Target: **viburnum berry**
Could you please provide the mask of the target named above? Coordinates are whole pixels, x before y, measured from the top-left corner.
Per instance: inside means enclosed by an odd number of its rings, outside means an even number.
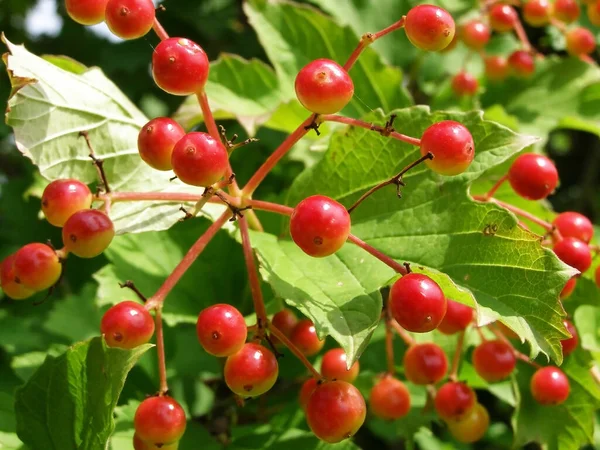
[[[185,38],[175,37],[160,41],[154,51],[152,57],[152,72],[154,80],[159,87],[170,94],[186,96],[202,92],[208,78],[209,68],[209,63],[207,55],[199,45]]]
[[[392,317],[404,328],[409,331],[422,333],[431,331],[438,327],[447,311],[447,302],[443,292],[437,283],[426,275],[415,273],[408,273],[396,281],[390,290],[388,302]]]
[[[591,24],[596,26],[600,26],[600,1],[593,1],[590,3],[588,3],[587,8],[587,15],[589,20]]]
[[[532,75],[535,71],[535,63],[532,55],[528,52],[524,50],[518,50],[509,55],[508,62],[510,67],[515,75],[522,78],[527,78]]]
[[[14,281],[28,289],[35,291],[39,291],[47,289],[51,287],[57,283],[62,272],[62,265],[58,256],[54,250],[48,245],[40,243],[32,243],[24,246],[17,251],[14,256],[13,267],[15,277]]]
[[[227,358],[224,369],[224,378],[227,385],[232,392],[242,397],[255,397],[261,395],[271,389],[275,383],[277,379],[279,371],[277,360],[273,352],[259,344],[253,343],[246,343],[240,350]]]
[[[328,197],[320,195],[314,195],[304,199],[294,208],[290,220],[290,231],[292,239],[304,252],[313,257],[325,257],[337,252],[345,243],[350,233],[351,225],[350,216],[345,207],[336,201]]]
[[[560,295],[560,299],[565,299],[569,297],[573,292],[576,286],[577,281],[577,277],[571,277],[573,278],[569,279],[561,291]]]
[[[174,172],[182,182],[195,186],[208,187],[220,180],[226,173],[228,166],[228,154],[223,144],[208,134],[203,132],[190,132],[178,141],[174,146],[171,157],[171,164]]]
[[[562,212],[553,221],[552,223],[560,233],[562,237],[574,237],[586,243],[590,242],[594,233],[594,229],[590,220],[585,216],[576,212]]]
[[[458,420],[450,420],[447,422],[449,431],[456,440],[462,443],[472,443],[481,439],[485,434],[489,426],[489,414],[486,408],[479,403],[476,403],[466,416],[463,417]]]
[[[138,434],[134,434],[133,441],[133,446],[134,450],[155,450],[158,448],[152,443],[148,443],[144,441],[140,438]],[[179,440],[171,444],[162,445],[159,450],[178,450],[179,444]]]
[[[568,30],[565,36],[566,38],[566,47],[567,51],[570,55],[577,56],[586,55],[592,53],[596,47],[596,42],[594,34],[586,28],[582,27],[576,27]]]
[[[513,347],[509,344],[501,340],[484,341],[475,348],[472,357],[472,361],[475,371],[485,380],[489,382],[495,382],[500,381],[508,377],[514,371],[516,364],[516,359]]]
[[[475,392],[466,383],[450,381],[440,387],[435,395],[435,399],[434,404],[436,411],[440,417],[445,420],[458,420],[466,416],[477,403],[477,398]]]
[[[564,323],[566,329],[573,337],[561,340],[561,343],[563,354],[565,357],[572,353],[577,347],[579,343],[579,339],[577,331],[574,325],[571,321],[567,320],[563,320],[563,325]]]
[[[446,374],[448,367],[448,361],[445,353],[436,343],[422,343],[410,346],[404,355],[403,362],[406,378],[413,383],[420,385],[433,384],[442,380]]]
[[[244,346],[247,336],[247,327],[243,316],[236,308],[231,305],[225,304],[216,304],[202,310],[198,316],[196,330],[199,341],[203,348],[210,354],[219,357],[223,357],[231,355],[237,352]]]
[[[305,412],[306,406],[310,397],[320,381],[313,377],[305,381],[302,386],[300,390],[299,397],[299,402],[301,407]]]
[[[575,21],[579,18],[580,14],[580,8],[578,2],[575,0],[555,0],[553,5],[552,12],[553,16],[560,21],[567,23],[571,23]]]
[[[347,356],[345,351],[340,348],[336,348],[327,351],[323,356],[321,366],[321,372],[322,376],[330,380],[334,380],[335,379],[353,383],[359,374],[360,366],[358,361],[354,362],[350,369],[347,368]]]
[[[406,34],[411,43],[419,49],[429,51],[439,51],[447,47],[453,39],[455,34],[455,23],[451,15],[446,10],[434,5],[424,4],[415,6],[407,13],[404,26]]]
[[[16,277],[14,267],[15,253],[6,257],[0,264],[0,286],[7,296],[15,300],[22,300],[31,297],[35,292],[35,291],[26,287],[22,284],[15,282]]]
[[[111,32],[122,39],[137,39],[147,34],[152,28],[155,17],[155,8],[152,0],[107,0],[105,21]]]
[[[185,136],[185,131],[177,122],[172,119],[165,117],[160,117],[150,120],[140,131],[138,137],[138,150],[141,158],[151,167],[158,170],[165,171],[172,169],[171,158],[174,146],[179,140]]]
[[[127,349],[131,349],[149,342],[155,330],[155,323],[150,313],[144,307],[144,306],[132,301],[123,301],[113,306],[104,313],[101,321],[100,330],[109,346]]]
[[[558,183],[558,172],[553,162],[545,156],[533,153],[527,153],[521,155],[514,161],[509,170],[508,175],[508,179],[511,186],[520,196],[530,200],[540,200],[545,198],[554,191]]]
[[[292,331],[289,338],[292,343],[301,350],[305,356],[314,356],[322,349],[325,343],[325,340],[320,340],[318,336],[313,322],[307,319],[303,319],[298,322]]]
[[[523,7],[522,11],[525,22],[534,27],[540,27],[548,24],[551,18],[552,8],[548,0],[528,0]]]
[[[557,405],[562,403],[567,400],[570,392],[570,386],[568,378],[560,369],[550,366],[538,369],[532,377],[530,383],[530,387],[533,398],[539,403],[543,405]]]
[[[554,245],[553,249],[558,258],[569,266],[573,267],[583,273],[592,265],[592,257],[590,248],[586,243],[576,238],[569,237],[562,239]]]
[[[437,173],[444,175],[456,175],[465,171],[470,165],[475,155],[475,148],[472,136],[468,129],[464,126],[456,121],[447,120],[433,124],[426,129],[421,138],[420,145],[420,150],[422,157],[430,153],[434,156],[432,160],[426,160],[425,163],[430,169]]]
[[[411,405],[411,400],[409,390],[403,382],[389,375],[383,375],[375,384],[371,390],[370,394],[369,403],[371,412],[378,417],[387,420],[396,420],[405,416],[409,413]]]
[[[76,22],[83,25],[94,25],[102,22],[105,18],[106,5],[109,0],[65,0],[65,5],[68,15]]]
[[[447,299],[447,306],[446,313],[440,324],[438,325],[437,330],[448,335],[460,332],[464,330],[472,323],[474,315],[474,310],[468,306],[450,299]]]
[[[271,320],[271,325],[278,329],[280,331],[289,339],[294,328],[298,324],[298,319],[295,313],[289,309],[285,308],[275,314]],[[276,345],[280,344],[279,340],[271,333],[270,338],[273,344]]]
[[[510,71],[510,67],[508,61],[505,57],[497,55],[492,55],[484,57],[485,70],[485,74],[488,79],[492,81],[501,81],[505,79],[509,75]]]
[[[495,4],[490,8],[489,15],[491,29],[497,32],[507,32],[513,29],[518,20],[518,16],[515,10],[512,6],[505,4]]]
[[[42,210],[48,222],[55,226],[62,227],[69,217],[78,211],[90,208],[92,201],[92,194],[88,186],[81,182],[73,179],[62,179],[53,181],[46,186],[42,195],[41,202]]]
[[[336,443],[353,436],[363,424],[366,416],[366,405],[363,397],[357,388],[346,381],[327,381],[316,387],[309,399],[306,408],[306,417],[309,427],[318,438],[329,443]]]
[[[167,395],[161,396],[150,397],[144,400],[137,408],[134,418],[134,429],[140,440],[152,444],[158,448],[164,448],[164,445],[172,444],[180,440],[184,433],[186,428],[186,418],[184,410],[177,401]]]
[[[471,74],[463,71],[456,74],[452,79],[451,85],[454,92],[457,96],[471,96],[476,94],[478,89],[478,82],[476,78]]]
[[[300,102],[305,108],[314,113],[321,114],[333,114],[339,112],[349,103],[353,96],[354,92],[354,85],[352,79],[344,68],[334,61],[327,59],[317,59],[304,66],[299,72],[295,80],[295,89],[297,97]]]
[[[103,212],[99,210],[90,209],[79,211],[72,215],[63,226],[62,233],[63,243],[68,251],[82,258],[92,258],[101,254],[110,244],[115,235],[115,231],[113,223],[109,217]]]
[[[594,276],[595,282],[598,287],[600,287],[600,266],[599,266],[595,269],[595,273]]]
[[[479,20],[472,20],[461,27],[460,35],[463,42],[468,48],[475,50],[480,50],[484,48],[489,41],[491,36],[491,31],[489,26],[485,23]]]

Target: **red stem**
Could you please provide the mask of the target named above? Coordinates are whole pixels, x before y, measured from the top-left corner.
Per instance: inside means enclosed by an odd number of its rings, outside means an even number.
[[[526,355],[516,350],[514,350],[514,354],[517,359],[522,361],[538,369],[542,367],[541,365],[533,361]]]
[[[110,194],[100,195],[95,197],[95,200],[102,201],[109,199],[113,202],[124,201],[156,201],[179,202],[197,202],[203,195],[197,194],[166,192],[111,192]]]
[[[483,197],[486,201],[490,200],[496,192],[501,186],[508,178],[508,174],[506,174],[500,178],[492,187]]]
[[[531,44],[529,41],[522,24],[520,20],[520,19],[517,18],[517,20],[514,26],[515,31],[520,41],[522,42],[523,48],[525,51],[530,52],[532,48]]]
[[[173,288],[201,253],[216,234],[228,220],[232,215],[231,211],[227,210],[214,222],[192,246],[181,261],[167,278],[155,294],[150,298],[146,304],[146,309],[160,308],[166,297]]]
[[[294,209],[290,207],[283,205],[275,203],[265,201],[253,200],[249,200],[248,203],[250,205],[255,209],[260,210],[271,212],[283,215],[290,216]]]
[[[397,272],[403,275],[407,273],[406,267],[405,267],[383,253],[366,243],[359,238],[352,234],[349,234],[348,240],[353,243],[360,247],[384,263]]]
[[[391,314],[387,306],[384,313],[385,323],[385,338],[386,348],[387,370],[388,374],[392,376],[395,374],[394,352],[393,345],[393,332],[391,323],[393,319],[392,320]]]
[[[155,17],[152,28],[161,41],[168,39],[169,39],[169,36],[165,30],[156,17]]]
[[[268,326],[271,333],[293,353],[312,374],[315,379],[320,380],[324,378],[321,375],[314,367],[302,352],[302,351],[295,346],[285,335],[285,334],[273,325],[269,323]]]
[[[159,378],[160,382],[159,387],[159,395],[164,395],[168,390],[166,368],[166,364],[163,329],[162,312],[162,304],[155,309],[155,326],[157,353],[158,358]]]
[[[380,126],[357,119],[332,114],[330,115],[324,115],[320,116],[321,121],[325,121],[341,123],[362,128],[373,131],[382,132],[386,129]],[[420,139],[410,137],[394,131],[389,134],[390,137],[415,146],[420,146]]]
[[[505,202],[498,200],[494,198],[486,199],[485,196],[479,196],[477,195],[472,197],[478,201],[489,202],[494,203],[512,212],[516,215],[520,216],[538,225],[546,230],[550,232],[555,228],[549,223],[541,219],[530,213]]]
[[[400,336],[407,346],[411,346],[415,344],[415,341],[413,337],[403,328],[394,320],[390,321],[392,327],[398,334]]]
[[[453,356],[451,370],[449,375],[449,379],[453,381],[457,381],[457,376],[459,364],[462,354],[462,350],[464,342],[465,334],[464,329],[459,335],[455,352]]]

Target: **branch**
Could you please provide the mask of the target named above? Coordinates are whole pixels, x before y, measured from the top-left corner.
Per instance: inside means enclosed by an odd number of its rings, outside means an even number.
[[[272,324],[271,323],[267,323],[270,332],[284,345],[293,353],[312,374],[314,378],[318,380],[322,380],[323,378],[321,375],[314,367],[302,352],[302,351],[295,346],[285,335],[285,334]]]
[[[352,234],[349,234],[348,240],[353,243],[360,247],[369,253],[397,272],[403,275],[407,274],[407,270],[405,266],[396,262],[396,261],[363,241],[359,238]]]
[[[104,161],[96,157],[89,135],[87,131],[81,131],[78,135],[84,137],[88,148],[90,152],[88,156],[92,159],[93,163],[97,170],[101,185],[106,194],[111,192],[105,172],[103,166]]]
[[[330,115],[324,115],[320,116],[320,120],[325,121],[341,123],[352,126],[354,126],[377,132],[383,136],[388,137],[416,146],[420,146],[420,139],[419,139],[404,135],[395,131],[395,129],[391,126],[396,116],[392,115],[390,119],[385,126],[382,126],[360,120],[332,114]]]

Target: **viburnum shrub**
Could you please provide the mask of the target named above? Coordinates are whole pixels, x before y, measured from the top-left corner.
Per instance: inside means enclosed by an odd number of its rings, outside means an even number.
[[[0,285],[4,295],[0,308],[0,397],[4,413],[15,413],[0,432],[0,448],[59,449],[329,448],[343,441],[344,448],[454,448],[518,448],[531,445],[568,450],[593,442],[595,416],[600,406],[597,321],[600,304],[600,269],[592,219],[570,208],[592,213],[596,204],[597,139],[590,157],[579,153],[567,166],[565,128],[600,135],[599,71],[594,57],[598,4],[589,2],[585,21],[576,0],[483,2],[453,12],[424,2],[407,9],[406,2],[310,2],[316,7],[275,0],[224,1],[237,15],[190,3],[141,0],[65,0],[59,9],[81,25],[99,24],[125,42],[79,55],[115,73],[115,84],[98,68],[88,68],[66,56],[37,56],[3,37],[10,88],[6,116],[16,148],[33,163],[4,173],[4,164],[15,164],[2,145],[0,187]],[[90,31],[68,22],[71,42]],[[229,53],[232,41],[241,42],[240,53],[260,59],[248,59]],[[125,84],[145,115],[116,86]],[[582,179],[582,188],[572,188],[574,178]]]

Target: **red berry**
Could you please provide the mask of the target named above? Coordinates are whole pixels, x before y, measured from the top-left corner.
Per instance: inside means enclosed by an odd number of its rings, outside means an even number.
[[[561,340],[561,344],[563,352],[563,356],[567,356],[573,352],[577,347],[579,343],[578,333],[573,323],[568,320],[562,320],[565,327],[572,337],[565,339]]]
[[[446,10],[434,5],[423,4],[413,7],[406,16],[405,23],[405,31],[408,38],[413,45],[422,50],[433,51],[438,51],[447,47],[453,39],[455,34],[455,24],[453,18]]]
[[[466,72],[460,72],[452,78],[452,88],[454,92],[457,96],[471,96],[476,94],[478,89],[478,82],[476,78],[471,74]]]
[[[316,332],[316,329],[312,321],[304,319],[299,321],[293,329],[290,336],[290,340],[294,345],[300,349],[305,356],[314,356],[322,349],[325,343],[325,340],[320,340]]]
[[[237,352],[244,346],[247,336],[247,330],[244,318],[240,312],[233,306],[226,304],[216,304],[202,310],[198,316],[196,329],[199,341],[203,348],[210,354],[219,357],[229,356]]]
[[[596,2],[589,3],[587,6],[587,10],[588,18],[591,24],[596,26],[600,26],[600,1],[594,1]]]
[[[540,200],[545,198],[554,191],[558,183],[558,173],[554,164],[551,160],[542,155],[531,153],[527,153],[521,155],[514,161],[509,170],[508,175],[509,182],[513,189],[521,196],[530,200]]]
[[[353,96],[354,92],[354,87],[352,79],[344,68],[334,61],[326,59],[318,59],[308,64],[301,69],[298,74],[295,81],[295,88],[297,97],[300,102],[305,108],[314,113],[321,114],[331,114],[339,112],[349,103]]]
[[[577,279],[576,277],[571,277],[573,278],[569,279],[563,288],[560,294],[560,299],[565,299],[569,297],[572,293],[576,287]]]
[[[150,443],[160,449],[162,444],[171,444],[180,440],[184,433],[186,428],[186,418],[184,410],[173,398],[166,396],[158,396],[156,397],[149,397],[142,402],[137,409],[134,418],[134,429],[140,440]]]
[[[25,299],[33,295],[35,291],[27,288],[23,285],[16,282],[15,279],[16,277],[14,267],[15,253],[6,257],[0,264],[0,286],[7,296],[15,300],[20,300]]]
[[[329,443],[336,443],[353,436],[363,424],[366,416],[366,405],[363,397],[356,387],[344,381],[332,381],[323,383],[316,387],[309,399],[306,409],[306,416],[309,427],[318,438]]]
[[[123,39],[137,39],[147,34],[152,28],[155,17],[155,8],[152,0],[108,0],[106,7],[106,24],[113,34]]]
[[[528,0],[523,7],[523,18],[528,24],[534,27],[540,27],[548,24],[549,23],[552,10],[550,3],[546,0]]]
[[[442,333],[450,335],[465,330],[471,323],[473,321],[474,311],[471,307],[447,298],[447,308],[445,316],[437,328]]]
[[[138,149],[141,157],[148,165],[157,170],[166,171],[172,169],[171,158],[173,148],[178,141],[185,136],[185,131],[178,123],[171,119],[166,117],[160,117],[151,120],[141,129],[138,138]]]
[[[357,377],[360,369],[359,362],[355,361],[351,368],[347,370],[347,356],[344,350],[340,348],[336,348],[328,351],[323,355],[321,366],[321,372],[322,376],[330,380],[334,380],[335,379],[345,381],[352,384]]]
[[[566,23],[570,23],[575,21],[579,18],[580,14],[580,9],[579,5],[576,0],[555,0],[553,8],[553,16],[557,19],[561,21]]]
[[[537,370],[531,379],[530,387],[533,398],[539,403],[543,405],[557,405],[562,403],[567,400],[570,392],[570,386],[568,378],[559,368],[548,366]]]
[[[415,344],[408,348],[404,356],[403,361],[406,378],[413,383],[419,385],[434,384],[442,380],[446,374],[448,367],[448,363],[446,355],[442,349],[437,344],[431,343],[423,343],[421,344]]]
[[[594,233],[594,229],[590,220],[585,216],[576,212],[565,212],[560,214],[554,219],[552,223],[559,231],[562,237],[574,237],[586,243],[590,242]]]
[[[62,231],[63,243],[68,251],[82,258],[92,258],[97,256],[103,252],[110,245],[115,234],[114,225],[108,216],[100,210],[89,209],[79,211],[72,215],[65,224]]]
[[[68,14],[74,21],[83,25],[94,25],[103,21],[105,17],[106,3],[107,5],[108,0],[65,0],[66,10]]]
[[[152,443],[148,443],[144,441],[135,433],[133,439],[133,444],[134,450],[157,450],[158,447]],[[178,450],[179,446],[179,440],[171,444],[162,445],[159,450]]]
[[[458,420],[452,420],[448,421],[448,428],[453,437],[458,441],[464,443],[472,443],[481,439],[485,434],[489,426],[489,414],[485,407],[478,403],[476,403],[466,416],[461,418]]]
[[[517,50],[510,55],[508,62],[511,68],[515,75],[519,77],[526,78],[533,74],[535,71],[535,64],[534,60],[532,56],[529,52],[522,50]]]
[[[224,373],[225,382],[232,392],[243,397],[256,397],[266,392],[272,388],[276,381],[278,376],[278,365],[277,360],[273,353],[268,349],[256,343],[246,343],[238,352],[228,357],[225,364]]]
[[[485,66],[485,74],[488,79],[492,81],[502,81],[509,75],[510,71],[510,67],[507,59],[502,56],[486,56],[484,60]]]
[[[288,338],[291,336],[292,331],[298,322],[297,316],[290,309],[284,308],[273,316],[271,320],[271,325],[272,325],[279,330]],[[274,345],[280,344],[279,340],[271,333],[270,338]]]
[[[577,56],[586,55],[592,53],[596,47],[596,42],[594,34],[586,28],[582,27],[576,27],[566,32],[566,45],[567,51],[570,55]]]
[[[52,248],[45,244],[37,243],[32,243],[26,245],[17,251],[14,256],[13,267],[15,277],[14,281],[28,289],[35,291],[39,291],[47,289],[56,284],[59,279],[62,272],[62,265],[56,253]]]
[[[373,387],[370,394],[370,409],[375,416],[387,420],[395,420],[404,417],[409,413],[411,404],[410,394],[405,384],[399,380],[389,375],[386,375],[379,379]]]
[[[426,165],[435,172],[444,175],[456,175],[465,171],[471,163],[475,154],[475,148],[472,136],[468,129],[458,122],[448,120],[435,123],[426,129],[421,138],[420,150],[423,157],[428,153],[433,154],[433,159],[425,161]]]
[[[443,292],[437,283],[426,275],[415,273],[409,273],[396,281],[390,290],[388,302],[392,316],[402,327],[411,332],[428,332],[437,328],[446,314],[447,302]]]
[[[350,216],[345,207],[331,198],[320,195],[315,195],[306,198],[298,204],[291,215],[290,224],[290,232],[293,240],[304,252],[313,257],[325,257],[337,252],[345,243],[350,232],[351,224]]]
[[[45,189],[42,195],[41,203],[44,214],[48,222],[55,226],[62,227],[69,217],[76,212],[81,210],[90,208],[92,201],[92,194],[87,185],[73,179],[64,179],[51,182]]]
[[[154,333],[155,327],[154,320],[148,311],[144,306],[132,301],[123,301],[113,306],[104,313],[101,321],[100,330],[109,346],[114,347],[129,349],[135,348],[148,342]]]
[[[480,50],[484,48],[489,41],[491,36],[491,31],[488,25],[479,20],[472,20],[461,27],[461,37],[464,44],[471,49],[476,50]]]
[[[301,408],[305,411],[310,397],[314,391],[318,384],[318,380],[315,378],[310,378],[304,382],[301,388],[299,395],[299,401]]]
[[[434,403],[436,411],[441,418],[445,420],[458,420],[466,416],[475,405],[477,400],[475,392],[466,383],[458,382],[448,382],[439,388],[436,394]]]
[[[554,245],[553,249],[558,258],[568,265],[578,270],[583,273],[591,266],[592,260],[591,252],[589,246],[584,242],[572,237],[562,239]]]
[[[207,55],[199,45],[187,39],[175,37],[161,41],[155,49],[152,58],[152,74],[157,85],[166,92],[175,95],[191,95],[202,91],[208,78],[209,68],[209,63]]]
[[[175,144],[172,152],[171,161],[172,167],[175,173],[181,181],[187,184],[203,187],[208,187],[220,180],[226,173],[228,166],[228,154],[222,143],[206,133],[200,132],[192,132],[187,134]]]
[[[490,25],[492,29],[497,32],[507,32],[513,29],[518,20],[518,16],[515,10],[512,6],[504,4],[496,4],[490,9],[489,14]]]
[[[516,365],[516,358],[514,354],[514,350],[510,344],[500,340],[492,340],[483,342],[476,347],[473,353],[472,362],[476,372],[485,380],[489,382],[496,382],[505,379],[513,372]]]

